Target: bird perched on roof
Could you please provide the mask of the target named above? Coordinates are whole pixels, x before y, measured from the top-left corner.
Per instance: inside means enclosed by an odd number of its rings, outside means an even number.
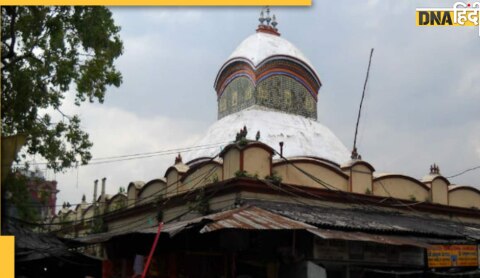
[[[179,152],[176,158],[175,156],[175,164],[182,163],[182,158],[180,153]]]

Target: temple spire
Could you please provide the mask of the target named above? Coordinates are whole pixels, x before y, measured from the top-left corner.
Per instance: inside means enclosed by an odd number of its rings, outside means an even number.
[[[280,36],[280,33],[279,33],[277,28],[275,27],[279,24],[274,13],[271,18],[270,15],[270,8],[267,6],[261,10],[259,21],[260,23],[256,31],[270,34]]]
[[[259,19],[260,25],[263,25],[265,20],[264,15],[264,11],[262,8],[262,11],[261,11]]]
[[[272,24],[271,24],[274,29],[277,30],[276,26],[278,25],[278,21],[277,23],[275,14],[273,14],[272,19]]]
[[[270,10],[268,6],[266,8],[266,20],[267,24],[265,25],[269,26],[270,24],[271,19],[270,14]]]

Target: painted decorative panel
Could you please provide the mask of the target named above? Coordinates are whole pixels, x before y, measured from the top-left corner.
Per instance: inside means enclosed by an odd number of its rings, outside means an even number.
[[[240,111],[255,104],[288,113],[300,115],[311,118],[317,119],[317,110],[316,101],[307,89],[299,82],[290,76],[280,74],[276,75],[271,75],[259,81],[256,87],[256,89],[249,78],[242,76],[236,78],[229,83],[220,97],[218,101],[218,118]]]

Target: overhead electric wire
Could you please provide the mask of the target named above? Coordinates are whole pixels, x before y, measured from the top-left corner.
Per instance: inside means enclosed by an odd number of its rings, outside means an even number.
[[[279,186],[275,186],[267,181],[262,181],[265,183],[269,186],[281,191],[292,195],[298,198],[302,198],[302,197],[287,190],[283,189]],[[328,206],[317,204],[312,205],[298,199],[293,199],[292,197],[293,200],[302,205],[311,207],[311,206],[324,208],[329,209],[332,207]],[[395,230],[395,227],[392,225],[388,223],[385,223],[386,226],[388,226],[394,230]],[[345,215],[347,218],[348,216],[352,222],[354,218],[353,215],[349,216]],[[310,194],[310,195],[318,198],[320,196],[318,196],[314,194]],[[304,192],[305,193],[309,193],[309,192],[299,189],[299,190]]]
[[[298,203],[302,205],[308,206],[312,206],[312,204],[308,204],[308,203],[301,200],[302,196],[299,195],[285,189],[280,186],[275,186],[277,185],[273,184],[267,180],[256,179],[273,189],[281,192],[286,193],[298,199],[291,199]],[[316,204],[315,207],[319,207],[328,208],[327,206]],[[314,195],[314,197],[319,197]]]
[[[152,217],[152,215],[145,215],[138,219],[136,219],[122,226],[118,229],[112,230],[113,231],[108,231],[105,233],[110,233],[114,236],[118,235],[122,235],[126,233],[127,232],[136,232],[136,231],[145,229],[155,227],[157,223],[156,224],[149,227],[143,227],[139,228],[139,224],[143,223],[147,220],[150,220]],[[185,212],[180,215],[182,217],[175,217],[165,222],[165,224],[168,224],[175,221],[193,211],[197,209],[198,205],[197,206],[193,206],[191,207]],[[212,202],[211,204],[216,204],[225,202],[225,200],[221,200],[216,202]],[[226,208],[230,208],[232,206],[230,205],[221,208],[220,211],[221,211]]]
[[[178,153],[182,153],[215,148],[220,147],[229,142],[219,142],[215,143],[195,146],[189,147],[172,149],[141,153],[122,155],[93,158],[92,158],[90,163],[82,165],[78,165],[78,167],[92,165],[108,163],[128,160],[148,158],[156,156],[168,155]],[[16,164],[13,166],[23,166],[27,164],[32,166],[39,165],[45,165],[49,162],[33,162],[29,161],[24,163]]]
[[[359,199],[354,195],[349,192],[343,191],[328,183],[316,177],[312,174],[305,170],[301,168],[295,164],[278,152],[279,151],[273,150],[277,154],[284,160],[289,164],[302,173],[329,191],[333,192],[354,201],[358,204],[366,206],[368,210],[376,210],[376,208],[374,208],[365,204],[364,201]],[[317,198],[324,198],[322,197],[317,195]]]
[[[410,210],[420,218],[425,217],[432,220],[438,220],[422,213],[410,207],[408,207]],[[457,229],[453,229],[452,232],[459,235],[467,238],[471,238],[470,236]],[[296,201],[304,205],[311,206],[313,205],[309,204],[300,200],[295,200],[294,198],[294,201]],[[391,230],[396,230],[396,228],[394,225],[387,223],[383,223],[386,225],[393,229]],[[395,198],[391,197],[394,200],[404,205],[404,203],[399,200]],[[288,191],[283,189],[278,188],[277,189],[288,193]],[[315,203],[315,205],[312,206],[319,207],[323,207]],[[301,197],[295,194],[294,196],[298,198]],[[459,220],[461,219],[458,219],[460,223],[464,225],[465,224]],[[266,183],[268,185],[272,187],[273,185]],[[368,206],[369,209],[373,208],[370,206]],[[309,193],[307,192],[305,191],[305,193]],[[302,191],[304,190],[299,189]],[[314,194],[311,195],[315,196]],[[395,205],[390,205],[393,206]]]
[[[186,212],[175,217],[175,218],[168,220],[170,221],[165,222],[166,224],[178,219],[189,213],[194,210],[197,209],[200,204],[200,202],[199,202],[193,206]],[[201,176],[199,176],[193,179],[202,178],[199,182],[197,182],[194,186],[198,185],[199,183],[207,178],[213,173],[212,171],[216,166],[215,164],[208,172]],[[207,201],[211,199],[220,189],[220,187],[219,187],[210,195],[206,199]],[[163,207],[164,207],[173,196],[170,196],[170,198],[167,198],[164,203],[162,203],[160,207],[156,208],[159,209]],[[192,189],[190,189],[182,192],[182,193],[186,192],[188,196],[192,191]],[[217,154],[217,155],[211,158],[208,162],[210,162],[214,160],[219,154]],[[129,230],[129,227],[125,228],[123,226],[120,232],[124,230]],[[143,221],[145,218],[141,219],[143,220],[137,221],[135,222],[137,223]],[[150,219],[151,216],[146,217]],[[120,230],[116,230],[115,232],[119,231]],[[131,224],[130,222],[129,225]]]
[[[196,210],[201,204],[199,201],[198,203],[191,207],[187,212],[180,214],[166,222],[165,223],[167,224],[175,221],[186,215],[192,211]],[[223,187],[217,187],[207,198],[206,196],[205,200],[208,201],[216,195],[216,193],[222,189],[226,189]]]
[[[426,202],[419,202],[411,204],[407,204],[405,203],[401,200],[392,196],[390,192],[386,188],[381,180],[378,180],[378,181],[384,190],[389,196],[390,199],[400,204],[399,206],[406,207],[415,215],[421,218],[429,218],[427,219],[438,221],[438,219],[432,217],[428,214],[423,213],[413,208],[412,206],[425,203]],[[452,231],[458,234],[467,238],[471,238],[470,236],[456,229]],[[455,217],[460,224],[465,225],[465,223],[461,221],[457,216],[452,215],[452,217]],[[396,205],[392,205],[390,206],[394,206]],[[451,228],[453,227],[448,227]]]
[[[163,189],[141,200],[135,199],[134,200],[138,200],[136,203],[128,204],[120,209],[107,212],[99,215],[81,219],[69,221],[65,221],[56,223],[39,223],[25,222],[33,225],[39,225],[52,226],[57,225],[74,224],[80,221],[89,221],[94,219],[98,217],[105,217],[117,213],[121,210],[124,210],[134,206],[138,205],[138,202],[142,202],[142,205],[147,204],[154,198],[158,197],[167,192],[169,188],[178,184],[181,180],[177,180]],[[89,207],[96,204],[106,204],[111,201],[106,201],[104,202],[96,202],[90,203]],[[209,173],[207,172],[206,174],[199,176],[193,178],[192,181],[205,177]],[[181,193],[190,191],[186,190]],[[129,200],[133,199],[127,199],[127,204]],[[73,212],[76,210],[69,210]]]
[[[184,198],[188,197],[191,192],[195,189],[198,184],[209,177],[213,174],[213,170],[215,170],[216,166],[214,166],[202,176],[198,176],[191,180],[192,181],[203,177],[205,177],[191,187],[191,188],[177,193],[188,193]],[[35,202],[24,202],[21,207],[44,207],[48,208],[57,207],[62,207],[66,204],[49,205],[42,204]],[[94,204],[107,204],[112,202],[111,199],[105,201],[89,202],[83,202],[79,203],[67,204],[71,206],[67,208],[74,207],[81,205],[90,206]],[[122,195],[126,197],[125,201],[137,200],[142,203],[145,199],[138,200],[137,198],[128,198],[128,196]],[[165,191],[165,189],[179,182],[177,181],[160,191]],[[146,197],[147,198],[151,198],[153,195]],[[77,209],[73,209],[70,211],[74,211]],[[113,196],[115,196],[120,193],[118,193]],[[123,210],[126,207],[122,207]],[[159,192],[154,193],[158,194]]]
[[[131,231],[135,231],[134,227],[135,228],[138,228],[139,223],[143,223],[143,222],[152,218],[152,214],[148,214],[132,221],[118,229],[111,231],[112,234],[114,234],[113,236],[118,233],[121,234],[125,232]],[[165,224],[170,223],[180,218],[197,209],[200,204],[201,203],[198,203],[191,207],[185,212],[165,222]],[[220,187],[219,187],[210,195],[206,198],[209,200],[220,190],[225,189]],[[161,207],[164,207],[169,200],[170,199],[165,199],[165,202],[161,204]],[[226,200],[222,200],[215,202],[210,203],[212,204],[216,204],[224,202]],[[61,230],[57,230],[54,232],[58,232],[64,230],[66,229],[59,229]],[[222,211],[225,207],[226,208],[231,206],[226,206],[221,209]],[[147,228],[149,227],[144,227]]]
[[[217,167],[216,165],[211,167],[211,169],[204,174],[200,176],[194,177],[191,181],[202,178],[200,181],[195,184],[189,189],[182,192],[187,192],[187,196],[194,189],[195,189],[198,184],[202,181],[210,177],[213,172],[213,170]],[[87,205],[87,206],[95,204],[105,204],[110,203],[112,199],[101,202],[101,201],[74,203],[68,205],[75,207],[79,205]],[[49,207],[47,208],[64,206],[64,204],[54,205],[53,206],[49,205],[45,205],[34,202],[25,202],[32,205],[27,205],[23,204],[22,206],[29,207]],[[176,184],[181,181],[177,181],[164,188],[162,191],[165,191],[167,188]],[[207,162],[210,162],[214,160],[218,155],[216,155],[208,160]],[[127,196],[126,201],[133,200],[138,200],[135,198],[128,198],[128,194],[126,194]],[[152,197],[152,195],[147,197],[148,198]],[[143,199],[139,201],[143,201],[146,199]],[[154,194],[157,194],[161,192],[158,192]]]
[[[480,169],[480,164],[479,166],[473,167],[465,170],[456,174],[446,177],[448,179],[452,178],[457,177],[466,173],[472,171],[479,169]]]
[[[355,201],[365,205],[363,201],[356,198],[351,194],[338,189],[334,186],[316,177],[310,173],[302,169],[277,152],[275,152],[279,155],[288,163],[307,176],[327,189],[327,190],[334,191],[348,198],[354,199]],[[191,188],[182,192],[187,192],[187,196],[194,191],[196,186],[211,175],[213,170],[217,166],[213,166],[212,169],[203,175],[195,178],[194,179],[202,177],[204,178],[202,179]],[[291,187],[298,191],[309,195],[324,201],[326,199],[322,197],[301,189],[297,188]],[[274,188],[280,191],[287,193],[297,198],[301,198],[300,196],[294,193],[284,189]],[[195,207],[185,213],[178,216],[168,221],[171,222],[176,219],[180,218],[191,211],[196,208]],[[413,211],[418,212],[409,207],[416,204],[406,205],[397,199],[392,197],[392,199],[396,200],[401,204],[406,206]],[[143,218],[138,221],[143,221],[147,218],[151,218],[153,216],[149,215]],[[209,200],[215,195],[218,189],[207,199]],[[300,200],[294,200],[297,202],[301,202],[305,205],[310,205]],[[454,231],[463,236],[468,237],[468,236],[458,231]],[[372,206],[368,205],[368,209],[373,209]],[[268,186],[273,186],[266,181]],[[382,202],[374,202],[373,203],[379,204]],[[166,199],[167,203],[170,199]],[[394,207],[396,205],[389,205]],[[113,212],[118,212],[117,210]],[[214,158],[210,159],[213,160]]]
[[[103,218],[109,216],[109,215],[118,213],[125,210],[130,206],[136,206],[138,203],[133,203],[124,207],[119,210],[109,211],[105,213],[99,215],[95,215],[91,217],[71,221],[67,221],[55,223],[38,223],[24,222],[31,225],[42,226],[53,226],[71,224],[74,226],[81,223],[85,221],[90,222],[97,218]],[[180,179],[167,186],[163,189],[151,195],[146,198],[139,200],[139,202],[144,202],[143,204],[149,204],[151,200],[145,203],[145,201],[149,199],[157,197],[167,193],[169,188],[179,183],[181,181]],[[213,171],[212,170],[217,166],[215,165],[209,171],[202,175],[193,178],[191,181],[195,181],[195,180],[199,179],[201,180],[194,184],[194,187],[204,180],[212,175]],[[193,189],[189,189],[177,193],[185,193],[190,194]],[[63,230],[72,228],[72,226],[67,227],[63,227],[54,232],[58,232]],[[164,206],[173,196],[164,199],[165,202],[160,205]],[[218,158],[219,153],[210,159],[206,162],[212,162],[217,156]],[[92,204],[99,204],[97,202]],[[150,218],[151,216],[146,217]],[[106,201],[106,203],[110,201]]]
[[[326,188],[329,190],[333,190],[329,187],[334,187],[323,181],[322,181],[306,171],[302,169],[290,161],[278,152],[274,150],[276,153],[295,168],[323,186],[329,185]],[[372,210],[376,211],[376,208],[366,204],[361,200],[357,199],[354,195],[350,194],[350,192],[346,192],[339,190],[334,190],[332,191],[340,193],[348,198],[353,198],[354,201],[359,202],[362,207],[365,208],[365,205],[368,210]],[[412,206],[407,206],[410,210],[420,215],[419,217],[426,217],[432,220],[438,220],[433,218],[418,211],[410,207]],[[471,238],[470,236],[454,228],[453,232],[457,234],[467,238]],[[404,203],[399,200],[395,198],[391,197],[393,200],[405,205]],[[384,223],[389,226],[395,230],[395,228],[392,224]],[[457,216],[456,218],[461,224],[465,225]],[[394,207],[396,206],[390,205],[388,206],[396,208]],[[378,202],[372,202],[378,205]]]

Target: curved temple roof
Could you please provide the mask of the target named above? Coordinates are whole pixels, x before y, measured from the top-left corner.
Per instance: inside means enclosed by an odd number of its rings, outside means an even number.
[[[261,62],[270,57],[278,55],[283,55],[292,57],[304,62],[313,69],[313,67],[311,63],[297,47],[287,40],[279,36],[261,32],[258,32],[246,38],[235,50],[228,59],[229,60],[236,58],[245,58],[252,62],[255,67],[258,66]]]
[[[288,157],[305,155],[322,157],[338,163],[342,163],[349,160],[349,153],[347,149],[335,135],[326,127],[314,120],[301,116],[284,113],[257,106],[252,107],[227,116],[217,121],[210,127],[205,135],[197,144],[200,145],[210,144],[218,142],[228,142],[234,141],[236,133],[245,125],[248,130],[247,138],[254,140],[257,131],[260,131],[260,141],[279,151],[279,142],[284,141],[283,154]],[[184,154],[188,160],[200,157],[211,157],[217,155],[221,149],[204,149]]]
[[[297,47],[287,40],[279,36],[263,32],[258,32],[251,35],[241,42],[240,44],[229,57],[218,73],[216,83],[221,72],[231,63],[238,60],[248,60],[254,68],[258,68],[263,62],[275,57],[281,57],[281,59],[291,59],[303,65],[307,70],[311,72],[319,84],[321,84],[318,74],[310,61],[306,57]]]

